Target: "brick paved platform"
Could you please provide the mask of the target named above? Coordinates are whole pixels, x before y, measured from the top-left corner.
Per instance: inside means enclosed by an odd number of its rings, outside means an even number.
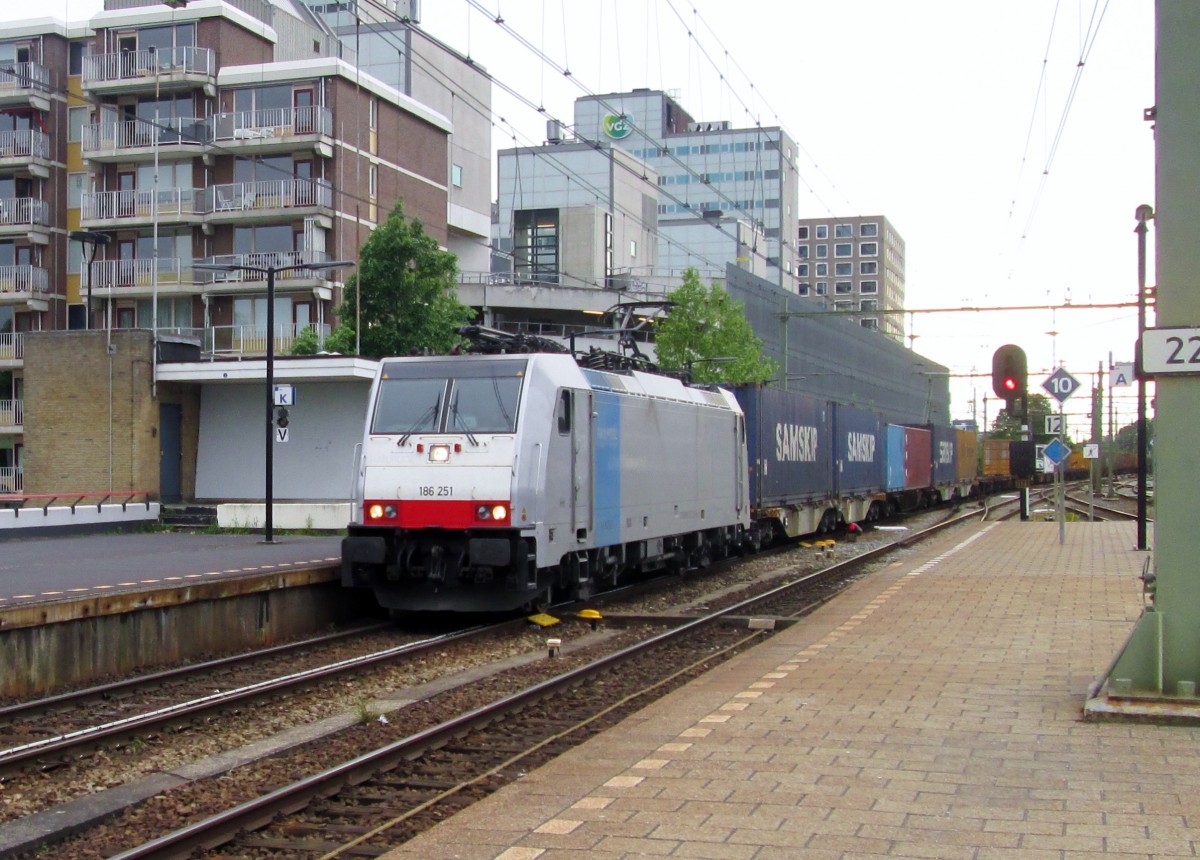
[[[394,860],[582,860],[652,856],[749,860],[885,857],[1063,860],[1112,854],[1126,859],[1200,856],[1200,728],[1082,721],[1087,689],[1121,648],[1140,610],[1139,574],[1145,554],[1135,552],[1133,524],[1070,524],[1062,547],[1054,523],[1005,523],[961,527],[883,567],[808,619],[631,717],[621,724],[385,856]]]

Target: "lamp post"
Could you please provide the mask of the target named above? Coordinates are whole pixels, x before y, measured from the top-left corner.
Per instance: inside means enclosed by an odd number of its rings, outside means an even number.
[[[106,234],[90,231],[72,231],[69,235],[70,239],[78,241],[86,248],[90,246],[91,252],[86,257],[87,318],[85,322],[85,329],[90,330],[93,311],[92,294],[92,282],[91,267],[99,247],[109,244],[111,238]]]
[[[267,283],[267,332],[266,355],[265,491],[265,525],[264,543],[274,543],[273,530],[273,449],[274,387],[274,340],[275,334],[274,309],[275,277],[277,273],[299,270],[326,270],[354,266],[354,261],[339,260],[319,263],[308,263],[277,266],[259,266],[236,264],[196,263],[193,268],[199,270],[230,272],[253,272],[265,274]]]

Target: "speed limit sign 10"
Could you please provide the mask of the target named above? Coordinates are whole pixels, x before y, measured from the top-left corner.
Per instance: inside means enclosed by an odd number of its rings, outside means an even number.
[[[1043,382],[1042,387],[1061,404],[1075,392],[1080,386],[1080,382],[1063,367],[1056,370]]]

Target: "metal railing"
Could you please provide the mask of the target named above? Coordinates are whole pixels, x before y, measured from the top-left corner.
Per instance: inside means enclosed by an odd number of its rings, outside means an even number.
[[[0,333],[0,361],[9,360],[19,360],[23,359],[23,333],[5,332],[7,333]]]
[[[18,494],[23,493],[24,487],[24,482],[23,467],[19,466],[8,466],[6,467],[0,467],[0,494],[6,494],[11,493]]]
[[[332,204],[332,185],[324,180],[296,178],[280,180],[273,180],[215,185],[205,189],[208,212],[215,214],[245,211],[314,207],[329,208]]]
[[[184,145],[204,145],[210,141],[210,133],[207,120],[196,117],[177,118],[164,117],[157,121],[142,119],[115,121],[88,124],[83,127],[81,144],[83,153],[115,152],[128,149],[152,147],[157,142],[161,146]]]
[[[179,73],[194,75],[214,76],[216,71],[215,53],[212,49],[200,47],[176,47],[152,50],[148,49],[91,55],[84,57],[82,80],[84,88],[99,83],[142,79],[152,84],[156,75]]]
[[[45,201],[35,198],[21,197],[23,198],[0,198],[0,225],[22,225],[26,226],[43,225],[49,225],[49,204]]]
[[[19,426],[23,425],[23,400],[19,399],[0,399],[0,426]]]
[[[134,220],[151,220],[156,212],[160,218],[205,214],[203,189],[189,189],[169,188],[160,190],[156,193],[152,190],[131,190],[96,192],[84,192],[81,196],[81,220],[129,219]]]
[[[299,135],[331,135],[333,130],[332,112],[328,107],[308,106],[265,110],[218,113],[210,119],[212,139],[219,141],[242,140],[257,140],[293,137]]]
[[[261,252],[244,254],[215,256],[203,262],[212,264],[246,266],[261,268],[278,268],[322,263],[330,259],[325,252],[304,250],[287,252]],[[267,275],[262,272],[238,270],[230,272],[204,272],[213,275],[213,283],[229,282],[265,281]],[[293,269],[288,271],[277,273],[276,282],[285,282],[289,279],[307,279],[328,277],[326,273],[302,269]]]
[[[30,89],[36,89],[44,91],[50,89],[50,74],[48,68],[38,63],[32,62],[21,62],[17,63],[6,63],[0,67],[0,95],[17,90]]]
[[[93,289],[142,289],[155,287],[154,269],[155,257],[134,259],[97,261],[91,264],[90,276]],[[192,285],[196,283],[196,274],[192,271],[193,259],[159,257],[157,285],[161,287],[169,286]]]
[[[270,24],[273,19],[273,8],[269,0],[225,0],[225,2],[262,22]],[[163,5],[162,0],[104,0],[104,10],[108,11],[149,7],[159,7]]]
[[[13,265],[11,266],[0,266],[0,294],[9,293],[46,293],[48,288],[48,273],[46,269],[29,265]]]
[[[265,355],[267,344],[267,327],[263,325],[234,325],[213,327],[204,329],[202,352],[208,357],[237,357]],[[299,336],[307,329],[314,329],[318,338],[319,348],[323,348],[330,331],[329,324],[285,324],[275,325],[274,352],[278,355],[288,354]]]
[[[30,129],[4,131],[0,132],[0,158],[48,158],[50,151],[49,136],[42,132]]]

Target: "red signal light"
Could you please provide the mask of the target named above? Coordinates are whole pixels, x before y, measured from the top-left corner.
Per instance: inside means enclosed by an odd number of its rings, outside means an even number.
[[[1003,387],[1006,391],[1015,393],[1018,388],[1017,380],[1013,377],[1005,377],[1003,380]]]

